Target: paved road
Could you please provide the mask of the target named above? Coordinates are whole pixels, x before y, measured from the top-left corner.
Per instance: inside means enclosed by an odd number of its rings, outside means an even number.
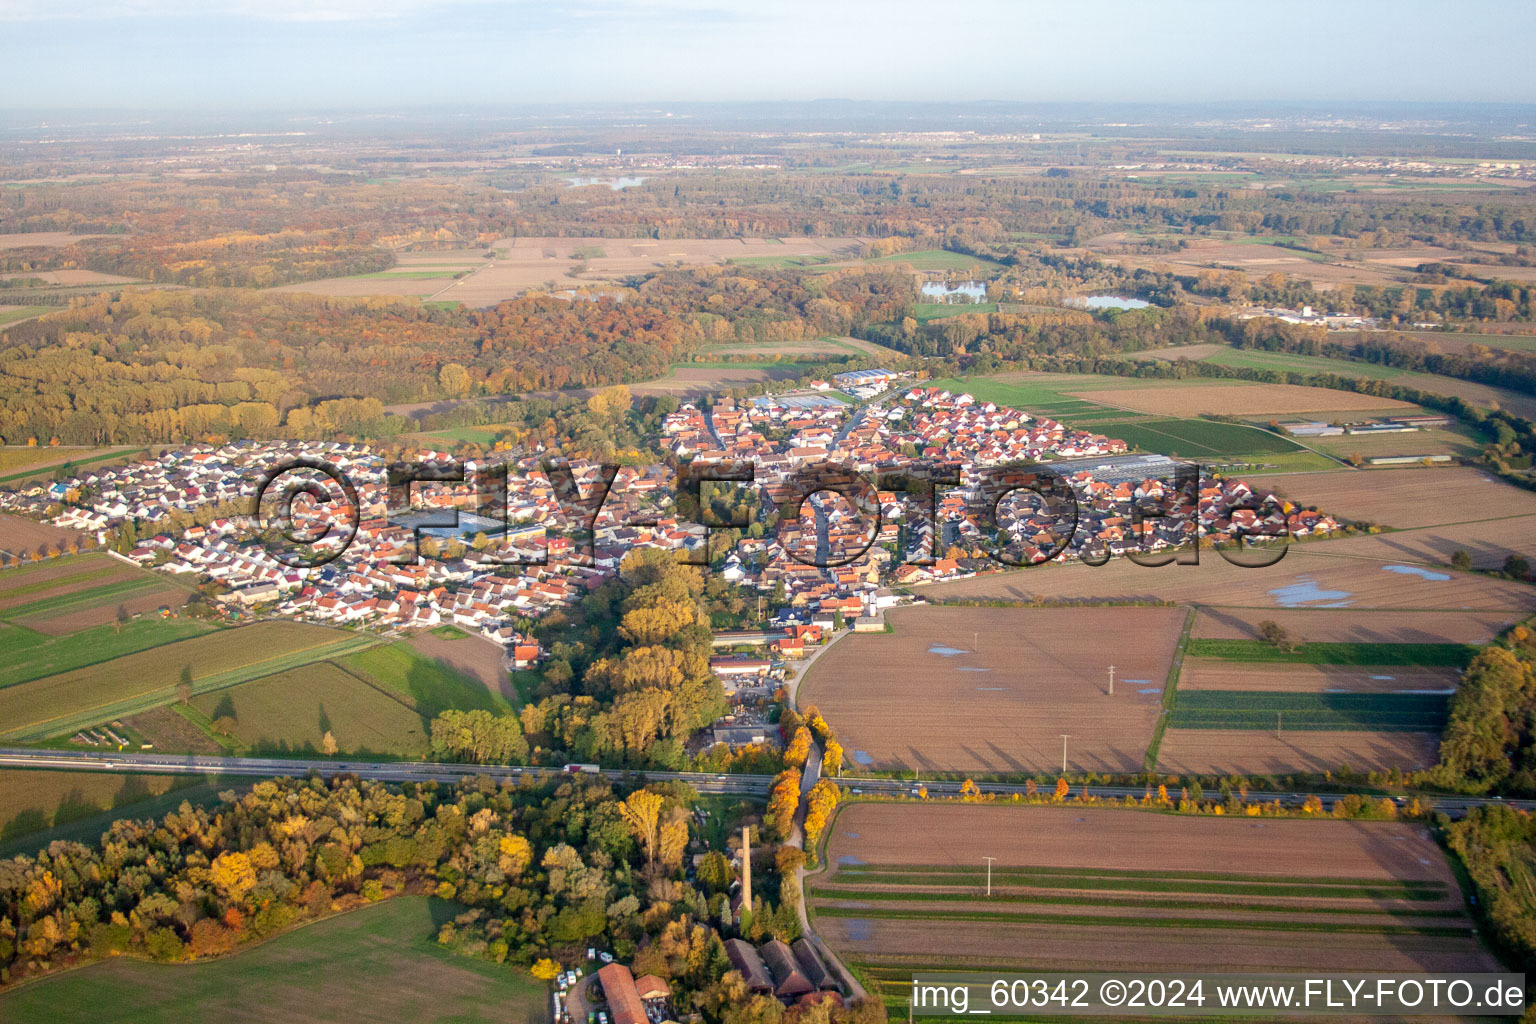
[[[0,768],[9,767],[118,772],[127,771],[156,774],[201,773],[253,776],[302,776],[312,771],[324,776],[346,774],[382,781],[452,781],[483,775],[498,779],[545,778],[562,776],[562,769],[522,766],[473,765],[421,762],[314,761],[286,758],[226,757],[134,752],[58,751],[0,748]],[[717,775],[691,773],[606,771],[600,774],[614,780],[629,778],[646,781],[682,780],[704,793],[766,794],[772,777],[759,775]]]
[[[344,774],[384,781],[453,781],[482,774],[496,779],[547,778],[562,775],[561,769],[523,766],[464,765],[426,762],[353,762],[266,758],[234,758],[137,752],[60,751],[0,748],[0,767],[40,768],[63,770],[158,773],[210,773],[253,776],[301,776],[313,771],[325,776]],[[718,775],[702,773],[604,770],[599,774],[614,781],[683,781],[702,793],[767,795],[773,775]],[[1454,796],[1429,797],[1435,808],[1455,817],[1465,814],[1469,807],[1501,803],[1528,811],[1536,809],[1536,801]],[[919,784],[910,780],[846,777],[840,783],[853,794],[894,795],[909,793]],[[1258,793],[1251,794],[1264,800],[1277,799],[1285,806],[1299,806],[1309,794],[1330,802],[1345,795],[1337,793]],[[1089,795],[1099,797],[1142,797],[1146,787],[1088,786]],[[1005,795],[1024,794],[1027,788],[1020,784],[979,782],[981,792]],[[961,783],[931,781],[922,783],[931,796],[957,796]]]

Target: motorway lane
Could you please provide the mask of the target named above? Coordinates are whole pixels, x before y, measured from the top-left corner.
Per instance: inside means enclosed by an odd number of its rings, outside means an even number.
[[[382,781],[453,781],[484,775],[494,779],[551,778],[564,774],[561,769],[526,766],[470,765],[427,762],[349,762],[270,758],[220,757],[133,752],[116,753],[0,748],[0,767],[37,769],[156,773],[210,773],[253,776],[303,776],[312,771],[326,777],[345,774]],[[766,775],[716,775],[703,773],[605,770],[597,774],[612,781],[682,781],[703,793],[767,795],[774,777]],[[1528,811],[1536,809],[1536,801],[1454,796],[1427,796],[1434,807],[1454,817],[1464,815],[1469,807],[1501,803]],[[840,783],[852,794],[887,795],[912,794],[919,784],[910,780],[882,778],[843,778]],[[1311,794],[1331,803],[1344,793],[1256,793],[1250,795],[1266,800],[1277,799],[1285,806],[1298,806]],[[1089,795],[1104,798],[1143,797],[1146,787],[1088,786]],[[978,782],[981,792],[1001,795],[1026,794],[1025,784]],[[961,782],[931,781],[922,784],[930,795],[958,796]]]

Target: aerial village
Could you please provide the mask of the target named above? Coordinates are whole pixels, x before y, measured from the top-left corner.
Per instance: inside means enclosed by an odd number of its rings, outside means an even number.
[[[78,531],[91,543],[115,543],[117,557],[208,584],[225,616],[286,617],[389,633],[451,625],[502,645],[508,670],[534,668],[545,654],[528,625],[613,579],[626,552],[645,546],[676,550],[755,596],[761,628],[717,633],[713,668],[734,704],[759,706],[813,650],[842,631],[884,630],[883,613],[895,604],[921,600],[922,584],[1048,560],[1163,551],[1203,538],[1219,543],[1240,535],[1303,538],[1340,529],[1323,511],[1296,508],[1232,478],[1179,476],[1180,463],[1161,455],[1128,452],[1126,443],[875,369],[840,375],[805,392],[684,404],[665,418],[659,444],[680,466],[751,465],[751,482],[716,486],[745,487],[756,499],[758,521],[721,536],[678,511],[676,466],[620,467],[603,495],[602,467],[590,462],[558,463],[566,485],[542,468],[551,451],[497,453],[507,464],[504,502],[476,482],[486,466],[467,460],[464,483],[420,482],[392,495],[382,458],[365,443],[246,441],[172,448],[151,459],[0,494],[0,507]],[[324,462],[353,485],[358,502],[293,500],[293,521],[320,549],[355,530],[355,537],[315,566],[282,559],[248,511],[266,473],[300,458]],[[953,467],[949,485],[928,492],[869,488],[879,525],[851,499],[858,479],[883,481],[931,465]],[[1025,487],[1037,464],[1071,485],[1076,501],[1075,526],[1066,536]],[[762,718],[734,714],[717,723],[710,740],[738,747],[764,740]],[[418,464],[442,468],[453,460],[447,452],[423,450]],[[770,512],[798,505],[801,511],[764,530]],[[313,471],[293,471],[338,491]]]

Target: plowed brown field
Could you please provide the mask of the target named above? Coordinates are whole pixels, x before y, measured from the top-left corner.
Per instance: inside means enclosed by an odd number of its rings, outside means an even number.
[[[1386,557],[1381,549],[1344,547],[1377,538],[1293,544],[1280,562],[1268,568],[1239,568],[1206,551],[1198,565],[1147,568],[1120,557],[1099,568],[1078,564],[1052,564],[920,588],[918,592],[936,597],[1043,599],[1089,598],[1123,600],[1161,600],[1260,610],[1315,607],[1354,609],[1417,609],[1456,612],[1508,612],[1508,623],[1536,611],[1536,590],[1518,583],[1461,573],[1448,573],[1449,579],[1431,579],[1402,568],[1402,560]]]
[[[1327,608],[1272,610],[1202,607],[1191,632],[1192,637],[1259,639],[1258,624],[1266,620],[1278,623],[1300,642],[1430,643],[1438,642],[1484,644],[1496,636],[1510,621],[1506,614],[1420,610],[1375,611]]]
[[[1347,519],[1368,521],[1401,529],[1495,519],[1518,515],[1536,515],[1536,493],[1521,490],[1474,468],[1425,468],[1421,467],[1244,477],[1248,482],[1307,506],[1314,506]]]
[[[1141,768],[1184,617],[1183,610],[1167,608],[1018,609],[930,608],[900,609],[888,614],[895,633],[847,636],[817,661],[800,690],[800,705],[814,703],[835,726],[853,764],[952,771],[1010,772],[1058,769],[1062,760],[1062,733],[1070,734],[1067,763],[1075,771],[1133,771]],[[1117,667],[1113,697],[1107,695],[1109,665]]]
[[[1345,765],[1356,771],[1426,768],[1438,761],[1439,736],[1433,733],[1375,732],[1283,731],[1279,734],[1249,730],[1167,729],[1159,750],[1158,770],[1171,773],[1264,775],[1336,771]]]
[[[829,871],[811,879],[809,903],[816,932],[891,999],[912,969],[1115,970],[1195,970],[1490,971],[1499,967],[1476,936],[1444,856],[1423,827],[1407,823],[1185,816],[1100,808],[907,803],[850,805],[839,814],[828,848]],[[985,854],[995,858],[993,898],[987,899]],[[993,920],[965,920],[979,911]]]

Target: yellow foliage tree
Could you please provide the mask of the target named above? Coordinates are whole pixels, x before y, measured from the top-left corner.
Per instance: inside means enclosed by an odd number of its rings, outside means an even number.
[[[834,777],[839,776],[842,768],[844,752],[840,743],[834,739],[829,739],[824,749],[822,770],[824,774]]]
[[[807,796],[807,813],[804,826],[806,848],[811,849],[828,822],[836,806],[839,795],[839,791],[835,783],[828,779],[822,779],[816,783]]]
[[[240,902],[244,897],[256,884],[256,873],[247,854],[238,852],[227,852],[219,855],[210,866],[210,880],[217,890],[232,902]]]
[[[664,798],[658,794],[645,790],[636,790],[619,805],[620,812],[626,822],[630,825],[646,854],[648,863],[654,865],[659,841],[660,812],[664,803]]]
[[[502,837],[498,845],[498,867],[505,874],[513,878],[518,877],[532,861],[533,849],[529,841],[523,836],[514,834]]]
[[[795,730],[784,753],[784,762],[787,767],[803,768],[808,758],[811,740],[810,731],[802,726]]]

